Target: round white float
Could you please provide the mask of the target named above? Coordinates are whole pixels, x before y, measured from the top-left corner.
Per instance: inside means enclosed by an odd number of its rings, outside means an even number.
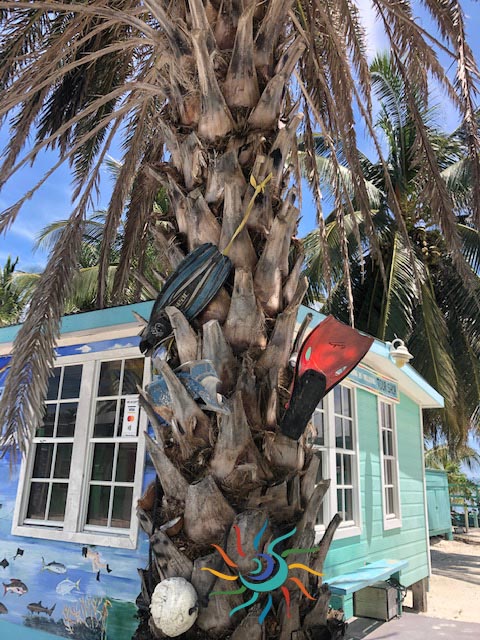
[[[198,614],[197,594],[195,589],[192,584],[182,577],[173,577],[161,581],[156,587],[151,597],[150,612],[156,627],[168,637],[176,637],[187,631],[194,623]]]

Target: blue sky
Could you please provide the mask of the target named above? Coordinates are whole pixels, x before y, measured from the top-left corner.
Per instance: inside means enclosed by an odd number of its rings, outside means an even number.
[[[23,270],[41,270],[45,264],[48,256],[42,250],[32,253],[35,239],[41,229],[52,221],[68,217],[71,207],[71,175],[68,167],[64,166],[57,170],[30,201],[25,204],[16,221],[5,236],[0,237],[0,265],[4,263],[8,255],[19,258],[19,267]],[[12,178],[0,193],[0,211],[11,205],[42,177],[43,173],[56,162],[56,153],[46,152],[39,155],[33,167],[27,165]],[[368,31],[369,54],[373,56],[376,50],[386,49],[386,39],[380,27],[375,22],[373,14],[370,9],[370,0],[357,0]],[[471,38],[471,44],[479,61],[480,59],[480,43],[476,35],[480,26],[480,5],[472,0],[463,3],[468,16],[468,28]],[[300,228],[300,236],[315,227],[315,216],[312,202],[305,191]],[[105,169],[102,174],[100,197],[97,208],[107,207],[112,185]],[[444,101],[445,107],[442,111],[442,124],[446,131],[451,130],[457,125],[457,117],[453,109]],[[0,131],[0,149],[4,148],[9,136],[8,126],[4,126]],[[111,154],[120,159],[121,155],[118,149]],[[358,135],[362,146],[363,131],[359,130]],[[428,29],[428,22],[423,19],[422,26]],[[368,154],[368,145],[364,149]],[[441,103],[441,96],[436,96]]]

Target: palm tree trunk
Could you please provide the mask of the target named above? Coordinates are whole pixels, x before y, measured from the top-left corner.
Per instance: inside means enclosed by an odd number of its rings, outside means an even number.
[[[191,39],[176,29],[174,18],[159,10],[156,2],[146,2],[161,23],[166,37],[176,44],[176,75],[172,74],[171,109],[163,116],[163,134],[170,156],[169,163],[159,163],[155,175],[168,190],[177,233],[175,242],[186,252],[208,241],[224,250],[240,223],[256,186],[272,175],[263,193],[256,200],[247,224],[233,243],[229,256],[234,266],[234,276],[192,327],[178,310],[169,309],[180,363],[201,357],[212,360],[221,382],[219,391],[227,397],[228,415],[202,411],[186,392],[166,363],[161,366],[172,401],[170,408],[154,406],[147,395],[142,399],[152,420],[157,439],[148,439],[148,450],[157,474],[162,497],[155,511],[139,509],[140,523],[151,539],[151,562],[147,572],[141,572],[143,603],[148,606],[153,587],[164,578],[182,576],[194,584],[199,598],[198,619],[185,637],[252,638],[277,637],[286,640],[324,623],[328,599],[325,594],[315,603],[291,589],[290,611],[274,592],[274,608],[261,625],[257,620],[267,594],[260,597],[256,608],[229,615],[249,594],[209,597],[211,591],[225,591],[232,585],[201,569],[207,567],[229,571],[211,545],[220,545],[243,573],[252,569],[253,539],[268,519],[262,544],[297,527],[289,547],[312,548],[316,515],[329,483],[316,484],[318,461],[304,445],[280,434],[277,427],[284,407],[289,377],[288,361],[293,341],[297,313],[307,286],[300,273],[303,256],[300,244],[293,240],[300,212],[295,205],[296,189],[290,185],[296,166],[296,132],[302,117],[288,92],[287,81],[304,47],[298,38],[287,44],[282,25],[290,3],[276,1],[259,5],[252,1],[225,0],[221,3],[189,0],[187,22],[192,25]],[[320,594],[318,576],[295,569],[291,571],[315,597]],[[298,561],[309,566],[322,566],[329,544],[324,544],[319,552],[305,553]],[[144,620],[137,637],[163,637],[144,608]],[[158,526],[177,517],[184,525],[170,538]],[[237,551],[235,531],[240,531],[246,559]],[[157,228],[155,232],[160,247],[166,248],[168,241]],[[172,426],[167,430],[158,423],[154,411]],[[329,528],[328,542],[339,522],[337,517]],[[179,264],[177,251],[171,266]]]

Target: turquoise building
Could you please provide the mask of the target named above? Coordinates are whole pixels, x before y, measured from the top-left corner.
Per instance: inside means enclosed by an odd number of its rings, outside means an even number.
[[[100,640],[104,635],[111,640],[129,640],[137,626],[135,600],[141,587],[136,569],[147,566],[149,541],[137,526],[136,504],[155,474],[146,456],[143,434],[149,424],[139,407],[136,385],[149,383],[150,367],[138,349],[140,325],[131,311],[148,318],[153,302],[138,304],[74,315],[63,318],[54,374],[50,380],[44,425],[38,430],[26,459],[12,469],[8,457],[1,460],[0,509],[0,571],[4,592],[0,596],[0,637],[14,637],[40,640],[52,635],[87,640]],[[429,575],[428,529],[423,458],[422,408],[441,407],[444,400],[408,364],[400,370],[390,357],[389,345],[375,341],[363,362],[315,409],[309,439],[320,461],[321,475],[332,481],[318,517],[318,539],[333,515],[339,511],[343,519],[327,557],[324,581],[360,570],[365,564],[380,561],[404,561],[400,578],[405,587],[418,583]],[[7,375],[12,344],[19,327],[0,328],[0,389]],[[352,595],[346,595],[343,602],[347,618],[353,614]],[[314,312],[314,327],[323,317]],[[299,322],[310,309],[301,308]]]

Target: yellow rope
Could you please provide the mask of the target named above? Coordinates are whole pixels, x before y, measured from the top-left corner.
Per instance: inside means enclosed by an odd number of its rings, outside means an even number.
[[[253,208],[256,199],[260,193],[264,193],[265,187],[272,178],[272,172],[258,185],[253,175],[250,178],[250,183],[254,188],[255,190],[249,202],[244,216],[241,222],[235,231],[231,239],[225,248],[222,252],[223,255],[227,256],[235,239],[241,232],[245,226],[247,222]]]

